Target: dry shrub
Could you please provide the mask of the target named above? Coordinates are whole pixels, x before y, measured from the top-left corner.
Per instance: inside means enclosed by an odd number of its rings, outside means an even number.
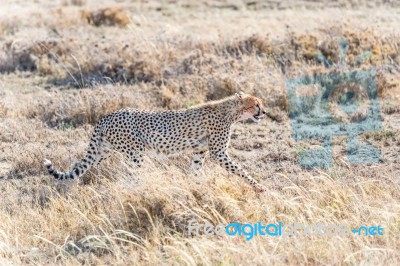
[[[82,6],[86,4],[88,0],[63,0],[63,2],[62,2],[64,6],[74,5],[75,6]]]
[[[179,93],[179,85],[175,84],[172,84],[168,86],[161,86],[159,96],[161,104],[161,106],[173,109],[174,107],[176,108],[181,105],[181,101],[179,100],[177,96]]]
[[[104,25],[109,26],[124,26],[128,24],[129,24],[130,20],[128,16],[123,10],[122,8],[110,7],[109,8],[99,9],[101,10],[91,11],[83,10],[81,14],[82,18],[86,20],[89,24],[91,24],[95,26],[100,26]]]
[[[392,73],[396,71],[393,67],[389,66],[382,66],[374,68],[373,66],[367,65],[360,66],[362,67],[352,69],[348,68],[345,69],[344,72],[351,71],[368,71],[372,74],[375,73],[375,75],[371,77],[373,83],[369,86],[376,86],[377,91],[380,98],[390,99],[394,100],[399,98],[400,92],[399,94],[400,82],[397,76],[392,74]],[[333,75],[336,73],[341,73],[344,71],[337,68],[324,68],[326,67],[316,65],[310,67],[299,76],[302,77],[308,77],[329,75]],[[349,85],[348,89],[352,90],[352,85],[347,84]],[[287,101],[286,94],[283,102]],[[284,104],[280,106],[288,106]],[[282,108],[284,110],[288,110],[283,108]]]
[[[216,70],[216,68],[220,67],[218,63],[219,63],[219,59],[215,56],[206,52],[202,52],[199,50],[195,50],[185,57],[183,59],[178,65],[176,69],[176,73],[166,73],[171,75],[198,75],[209,74]]]
[[[331,114],[342,123],[358,122],[367,117],[370,106],[369,98],[368,93],[361,85],[349,82],[345,82],[347,83],[342,83],[335,86],[328,98],[328,107]],[[340,103],[346,101],[353,102],[353,104],[359,104],[358,108],[353,113],[349,114],[341,110]]]
[[[144,105],[147,97],[139,97],[140,93],[126,89],[115,90],[99,89],[85,89],[83,90],[66,92],[69,96],[64,95],[60,98],[58,93],[51,94],[46,97],[43,97],[29,107],[25,110],[27,118],[32,118],[39,119],[51,127],[65,128],[76,127],[86,124],[90,124],[94,125],[103,116],[114,111],[127,107],[132,107]]]
[[[291,36],[290,44],[292,49],[295,54],[295,59],[298,60],[304,59],[307,60],[312,60],[312,61],[316,60],[318,52],[317,47],[317,39],[315,36],[309,35],[300,35],[298,36]],[[324,55],[327,56],[327,54]],[[330,58],[329,55],[328,58]]]
[[[400,44],[398,40],[395,36],[383,37],[375,32],[371,29],[367,29],[367,30],[360,32],[345,31],[343,34],[349,44],[347,54],[349,57],[349,63],[352,64],[356,63],[357,57],[361,56],[367,51],[371,52],[371,56],[366,61],[375,66],[382,64],[390,63],[389,59],[393,60],[397,60],[399,56],[399,52],[398,48]]]
[[[366,30],[350,30],[339,27],[329,27],[327,28],[321,28],[319,34],[297,34],[290,31],[289,38],[289,47],[284,47],[285,56],[294,60],[300,61],[304,60],[313,62],[322,63],[321,59],[319,59],[319,55],[321,55],[333,64],[340,64],[341,58],[340,45],[345,49],[345,62],[347,66],[358,65],[366,66],[370,65],[377,66],[398,60],[399,54],[398,46],[400,41],[394,36],[387,37],[380,35],[370,28]]]
[[[188,108],[201,103],[205,102],[205,93],[209,90],[206,83],[202,77],[198,79],[191,76],[182,82],[176,81],[174,80],[166,82],[157,88],[155,88],[157,91],[156,97],[153,99],[153,103],[159,108],[168,109],[177,109]]]
[[[391,114],[400,113],[400,106],[398,105],[398,101],[387,101],[382,107],[381,105],[381,109],[383,113],[391,115]]]
[[[102,76],[109,78],[114,82],[126,82],[130,83],[141,82],[149,82],[157,80],[159,76],[160,70],[158,65],[152,62],[138,59],[134,61],[130,58],[123,60],[123,59],[116,62],[105,62],[97,66],[93,69],[93,73],[98,73]],[[98,79],[99,81],[102,79]]]
[[[233,80],[227,77],[226,77],[219,80],[215,80],[210,87],[208,91],[206,96],[207,100],[216,100],[224,98],[232,95],[240,91],[238,84],[235,84]]]
[[[383,129],[382,130],[371,132],[367,132],[362,135],[367,139],[377,141],[377,142],[386,141],[390,140],[393,144],[394,146],[396,142],[399,143],[400,143],[400,137],[399,139],[400,133],[399,135],[399,130],[395,130]]]
[[[400,95],[399,91],[400,87],[400,80],[398,76],[394,74],[393,75],[391,70],[386,68],[381,68],[383,69],[378,70],[376,75],[376,79],[379,96],[388,99],[395,99],[393,100],[399,99]]]
[[[16,70],[21,71],[30,71],[35,72],[36,70],[39,74],[46,75],[54,75],[62,70],[60,63],[65,58],[70,55],[72,44],[59,39],[44,39],[46,40],[36,41],[31,45],[24,44],[20,45],[9,42],[5,44],[5,50],[7,57],[4,61],[2,66],[0,66],[0,70],[11,72]]]
[[[73,39],[64,39],[56,38],[36,41],[32,44],[24,43],[16,45],[11,42],[7,43],[5,47],[5,57],[0,64],[0,71],[28,71],[35,72],[41,75],[52,77],[51,83],[62,85],[69,85],[79,87],[84,87],[113,82],[127,83],[148,82],[159,81],[161,74],[161,65],[153,58],[159,55],[140,52],[126,44],[118,44],[102,41],[101,43],[91,42],[87,42],[83,43]]]
[[[223,52],[228,54],[234,57],[240,57],[243,55],[258,55],[256,56],[265,55],[269,55],[272,53],[273,49],[269,40],[268,36],[263,37],[259,35],[254,35],[250,37],[242,40],[233,42],[233,41],[229,44],[225,45],[222,49]]]

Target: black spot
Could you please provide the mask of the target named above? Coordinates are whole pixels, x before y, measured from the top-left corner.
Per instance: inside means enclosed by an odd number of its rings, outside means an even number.
[[[79,175],[79,171],[80,172],[78,168],[75,168],[74,170],[74,174],[77,175]]]

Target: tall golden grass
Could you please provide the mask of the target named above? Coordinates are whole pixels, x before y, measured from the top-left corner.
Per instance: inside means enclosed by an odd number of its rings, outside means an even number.
[[[343,1],[219,2],[145,2],[75,1],[53,1],[26,2],[10,1],[0,9],[0,90],[0,265],[32,264],[37,265],[128,265],[143,264],[228,265],[261,264],[280,265],[396,265],[400,258],[400,181],[399,36],[397,30],[399,23],[397,2],[363,1],[348,3]],[[186,156],[164,160],[146,158],[144,166],[138,170],[117,153],[77,182],[55,182],[46,172],[42,159],[50,158],[58,169],[68,170],[84,153],[94,125],[103,115],[121,108],[156,109],[185,108],[229,95],[239,90],[259,96],[270,110],[270,117],[258,124],[241,122],[233,127],[230,155],[267,188],[266,193],[257,194],[242,180],[207,160],[202,174],[196,178],[189,170],[190,158]],[[305,150],[321,146],[318,140],[295,142],[291,134],[285,83],[287,78],[349,70],[364,52],[370,52],[354,69],[376,69],[383,124],[383,130],[361,134],[360,141],[369,143],[380,149],[383,162],[370,165],[351,165],[346,160],[346,137],[334,137],[334,166],[329,169],[301,169],[298,164],[299,154]],[[248,242],[243,237],[188,235],[188,224],[191,219],[210,224],[241,222],[323,224],[380,225],[385,229],[383,236],[257,237]],[[338,43],[344,36],[348,42],[345,70],[341,70]],[[320,53],[334,64],[329,70],[315,57]],[[122,23],[112,21],[115,17],[123,18]]]

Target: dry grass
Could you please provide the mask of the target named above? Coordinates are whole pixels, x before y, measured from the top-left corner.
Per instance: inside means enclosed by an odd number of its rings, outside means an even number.
[[[40,0],[22,5],[10,0],[0,11],[0,159],[0,264],[69,265],[81,264],[108,265],[156,264],[221,265],[241,264],[302,265],[332,264],[394,265],[400,260],[400,178],[400,123],[399,34],[396,30],[400,24],[398,2],[374,1],[272,1],[166,2],[90,1],[76,0],[55,2]],[[259,124],[241,123],[234,127],[230,155],[268,188],[266,194],[257,194],[240,178],[229,174],[207,160],[203,175],[196,178],[189,172],[189,157],[161,161],[146,159],[143,169],[135,169],[117,153],[83,177],[82,182],[57,183],[44,171],[43,158],[50,158],[57,168],[65,170],[83,155],[94,124],[104,115],[119,108],[160,109],[183,108],[230,95],[239,90],[261,97],[270,110],[270,116]],[[371,165],[351,165],[346,160],[346,138],[334,138],[334,167],[325,170],[301,169],[297,162],[302,151],[322,145],[317,141],[295,141],[291,134],[285,83],[291,77],[349,71],[351,65],[353,70],[376,68],[383,123],[383,130],[363,134],[359,139],[380,149],[383,162]],[[240,237],[187,236],[187,225],[190,219],[214,224],[235,222],[291,223],[314,224],[380,225],[385,228],[383,237],[350,236],[346,237],[292,237],[288,238],[256,237],[249,242]],[[346,68],[342,70],[339,43],[344,36],[347,40]],[[319,54],[331,61],[332,66],[318,59]]]
[[[89,11],[83,10],[81,15],[83,19],[86,19],[88,23],[97,26],[105,25],[109,26],[113,26],[118,25],[123,26],[128,25],[130,21],[129,18],[121,8],[106,8],[94,11]]]

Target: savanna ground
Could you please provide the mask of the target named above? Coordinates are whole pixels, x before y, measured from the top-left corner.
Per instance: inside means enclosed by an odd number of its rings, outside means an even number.
[[[400,3],[396,1],[188,1],[128,1],[42,0],[34,1],[2,0],[0,4],[0,265],[37,264],[41,265],[68,264],[203,264],[273,264],[332,264],[395,265],[400,259],[400,72]],[[136,170],[117,153],[78,182],[57,183],[44,171],[43,158],[50,158],[58,169],[68,170],[72,163],[83,155],[95,122],[106,113],[125,107],[153,109],[170,109],[183,108],[230,95],[239,90],[261,97],[271,114],[260,123],[240,123],[234,126],[230,155],[268,188],[265,194],[257,194],[242,180],[207,160],[202,179],[191,177],[188,158],[159,161],[146,159],[144,167]],[[340,56],[338,43],[344,37],[348,42],[346,66],[355,64],[354,69],[376,69],[383,129],[361,135],[359,139],[380,149],[383,161],[379,164],[353,165],[346,162],[345,137],[334,138],[334,167],[327,169],[302,169],[297,162],[302,151],[319,146],[319,141],[294,141],[291,133],[285,82],[292,77],[346,71],[339,68]],[[187,236],[187,226],[190,219],[214,224],[235,222],[292,223],[316,224],[382,225],[385,236],[328,236],[277,238],[259,236],[248,242],[243,237]],[[329,69],[316,59],[319,53],[334,63]],[[366,58],[359,59],[364,52],[370,52]]]

